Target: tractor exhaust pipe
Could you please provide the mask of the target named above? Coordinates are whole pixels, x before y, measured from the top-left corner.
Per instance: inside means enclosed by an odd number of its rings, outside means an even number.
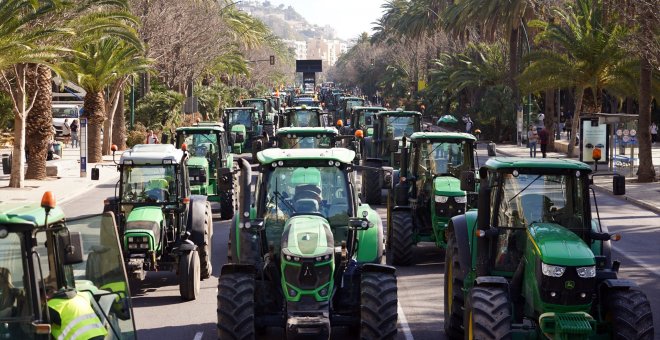
[[[241,177],[240,204],[240,210],[242,214],[242,218],[249,220],[250,215],[251,199],[251,193],[252,175],[250,163],[245,159],[241,158],[239,162],[239,166],[241,173]]]

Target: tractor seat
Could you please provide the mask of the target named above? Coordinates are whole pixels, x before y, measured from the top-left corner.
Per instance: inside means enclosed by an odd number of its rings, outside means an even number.
[[[319,204],[317,200],[308,198],[302,198],[304,199],[300,199],[295,202],[294,207],[296,213],[319,213]]]

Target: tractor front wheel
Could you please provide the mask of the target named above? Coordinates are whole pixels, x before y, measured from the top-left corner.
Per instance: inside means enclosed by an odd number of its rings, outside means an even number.
[[[244,273],[228,273],[220,276],[218,286],[217,299],[218,339],[255,339],[255,280],[253,275]]]
[[[392,224],[391,229],[392,235],[387,237],[391,243],[388,247],[390,251],[387,258],[391,258],[392,264],[407,266],[412,264],[413,260],[413,252],[414,242],[413,238],[414,228],[411,212],[407,210],[391,211]]]
[[[444,328],[446,335],[451,339],[463,339],[464,335],[463,324],[463,317],[464,297],[462,289],[464,284],[463,265],[468,266],[465,264],[461,264],[459,260],[459,253],[458,246],[455,234],[451,232],[445,252],[444,294],[444,313],[445,317]]]
[[[199,294],[200,286],[200,259],[197,251],[193,250],[180,256],[179,261],[179,288],[181,297],[185,300],[195,300]]]
[[[651,307],[648,299],[643,292],[636,290],[614,290],[608,294],[608,303],[606,320],[610,320],[613,332],[612,339],[654,339],[654,330]]]
[[[381,204],[381,198],[383,183],[383,173],[379,170],[374,170],[366,169],[362,171],[362,191],[364,199],[367,204],[374,204],[376,205]],[[376,164],[372,163],[368,163],[365,165],[372,167],[380,167]]]
[[[397,281],[395,275],[390,273],[376,272],[363,272],[361,276],[360,309],[360,339],[395,339],[397,332],[398,305],[397,288]]]
[[[205,214],[206,217],[204,223],[205,236],[204,245],[198,248],[199,252],[200,264],[201,267],[200,272],[200,277],[202,280],[210,277],[212,273],[212,263],[211,259],[212,249],[213,222],[212,211],[210,203],[207,200]]]
[[[484,287],[472,287],[467,312],[466,328],[467,339],[494,340],[504,340],[511,339],[511,323],[512,319],[509,299],[507,290],[501,287],[482,286]]]
[[[220,203],[221,209],[220,213],[222,220],[228,220],[233,218],[235,210],[237,209],[237,198],[239,194],[239,178],[238,165],[234,162],[233,170],[234,172],[231,176],[231,190],[226,191],[220,193],[221,199]]]

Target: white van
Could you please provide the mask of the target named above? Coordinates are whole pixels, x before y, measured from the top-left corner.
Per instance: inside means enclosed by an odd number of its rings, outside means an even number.
[[[63,127],[65,119],[68,119],[68,123],[71,124],[75,118],[79,120],[80,112],[83,105],[75,104],[53,103],[52,106],[53,126],[56,128],[56,137],[62,137]]]

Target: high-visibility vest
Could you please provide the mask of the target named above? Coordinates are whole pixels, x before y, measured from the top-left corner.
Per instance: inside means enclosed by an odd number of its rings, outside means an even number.
[[[103,336],[107,335],[107,331],[94,311],[90,304],[89,298],[83,294],[79,293],[72,298],[53,298],[48,301],[48,307],[58,313],[61,321],[60,325],[53,323],[51,326],[51,334],[54,339],[61,340],[84,340],[99,336]]]

